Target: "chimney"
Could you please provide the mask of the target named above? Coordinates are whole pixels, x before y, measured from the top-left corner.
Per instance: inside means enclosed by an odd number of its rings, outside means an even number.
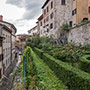
[[[3,17],[4,16],[0,15],[0,21],[3,21]]]

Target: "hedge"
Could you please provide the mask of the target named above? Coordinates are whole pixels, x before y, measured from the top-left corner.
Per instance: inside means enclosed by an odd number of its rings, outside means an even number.
[[[45,64],[42,59],[40,59],[31,49],[31,54],[32,54],[35,65],[37,71],[37,75],[38,75],[41,81],[41,83],[43,83],[46,87],[47,85],[47,89],[42,89],[45,90],[68,90],[66,86],[61,82],[63,81],[61,81],[57,78],[53,72],[48,66],[48,65]]]
[[[90,74],[84,72],[71,66],[70,66],[64,62],[61,61],[56,59],[49,55],[45,53],[42,55],[42,57],[43,59],[54,72],[59,79],[63,81],[64,84],[68,86],[69,89],[74,90],[90,90]],[[42,53],[40,52],[38,51],[38,53]]]
[[[37,48],[34,48],[34,50],[37,54],[39,56],[42,58],[42,54],[45,53],[43,51]]]
[[[80,61],[80,69],[85,71],[86,72],[90,73],[90,60],[86,59],[89,57],[90,57],[90,55],[86,55],[82,57],[81,57],[79,61]]]
[[[90,55],[90,51],[85,51],[84,54],[86,55]]]

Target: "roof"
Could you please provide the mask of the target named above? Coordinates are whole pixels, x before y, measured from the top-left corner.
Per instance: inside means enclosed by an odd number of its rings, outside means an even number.
[[[10,32],[11,33],[12,32],[6,25],[0,24],[2,27],[3,28],[4,28]]]
[[[12,27],[15,31],[16,34],[17,30],[16,27],[12,24],[8,22],[0,20],[0,22],[1,22],[11,25]]]
[[[23,40],[29,37],[29,35],[27,34],[19,34],[15,36],[19,36],[19,39],[22,40]]]
[[[27,34],[17,34],[19,35],[15,35],[18,36],[30,36]]]
[[[29,32],[34,29],[38,27],[36,26],[34,27],[27,31]]]
[[[39,21],[43,19],[43,13],[38,19]]]
[[[46,0],[46,1],[42,7],[42,9],[45,7],[50,0]]]

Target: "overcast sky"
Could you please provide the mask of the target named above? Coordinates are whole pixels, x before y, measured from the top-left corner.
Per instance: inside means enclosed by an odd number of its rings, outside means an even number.
[[[4,21],[7,21],[14,24],[16,27],[18,31],[17,30],[17,34],[23,33],[27,33],[27,31],[36,25],[37,18],[41,15],[42,9],[41,11],[41,7],[45,1],[46,0],[0,0],[0,15],[4,15],[3,16]]]

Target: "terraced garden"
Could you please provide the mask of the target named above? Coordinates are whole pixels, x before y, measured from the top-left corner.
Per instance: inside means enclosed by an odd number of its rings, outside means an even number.
[[[23,81],[24,79],[25,81],[23,85],[22,84],[22,89],[25,88],[27,90],[90,90],[90,45],[84,46],[85,47],[79,46],[75,46],[71,44],[64,45],[62,46],[54,45],[50,45],[48,42],[52,43],[51,42],[47,40],[43,42],[47,42],[45,45],[45,43],[40,44],[34,40],[29,42],[28,43],[23,53],[23,61],[25,56],[26,60],[27,61],[23,62],[23,68],[25,65],[25,76],[24,78],[22,74]],[[31,46],[32,47],[27,47],[27,46]],[[17,90],[21,90],[21,88]],[[43,38],[42,40],[44,40]],[[39,41],[41,41],[40,39]],[[23,72],[24,74],[24,71]]]
[[[47,62],[47,64],[52,70],[58,78],[60,80],[67,86],[69,90],[89,90],[90,88],[90,73],[89,75],[90,71],[90,61],[86,58],[84,57],[86,56],[82,56],[79,61],[79,65],[80,65],[78,69],[76,66],[71,66],[73,65],[66,62],[64,62],[58,59],[53,58],[52,56],[46,53],[45,53],[39,49],[35,48],[34,51],[43,59],[46,64]]]
[[[26,58],[27,56],[27,61],[25,62],[27,62],[26,66],[27,64],[26,71],[26,77],[25,88],[28,90],[90,90],[90,61],[88,60],[89,54],[84,53],[86,54],[81,55],[79,62],[78,60],[78,64],[77,66],[75,61],[73,65],[71,64],[73,63],[67,61],[63,61],[59,59],[54,58],[50,52],[50,49],[49,52],[44,50],[44,51],[40,49],[36,48],[35,47],[32,51],[32,49],[28,47],[28,48],[25,49],[24,56],[26,51],[27,53]]]

